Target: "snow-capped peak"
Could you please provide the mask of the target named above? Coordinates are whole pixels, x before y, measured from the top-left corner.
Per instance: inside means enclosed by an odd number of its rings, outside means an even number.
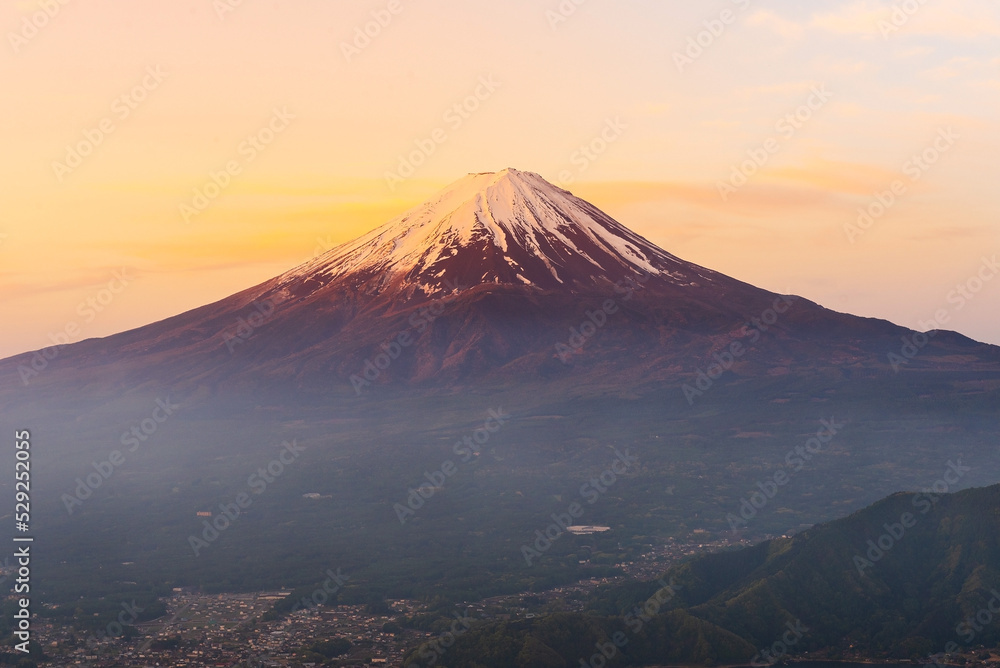
[[[391,285],[419,287],[425,293],[442,292],[449,285],[467,286],[482,283],[526,284],[546,288],[591,283],[597,278],[616,280],[625,275],[638,273],[665,276],[681,283],[691,279],[688,265],[625,228],[592,205],[551,184],[537,174],[508,168],[498,172],[468,174],[420,205],[355,240],[342,245],[282,276],[281,282],[287,284],[308,277],[322,284],[354,274],[375,290]]]

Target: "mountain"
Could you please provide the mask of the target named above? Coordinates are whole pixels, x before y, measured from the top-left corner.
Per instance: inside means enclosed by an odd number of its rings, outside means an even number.
[[[962,486],[1000,481],[993,450],[1000,433],[1000,349],[945,331],[922,335],[885,321],[835,313],[803,298],[772,293],[677,258],[631,232],[594,207],[532,173],[509,170],[468,176],[393,221],[302,266],[217,302],[131,331],[0,360],[0,422],[32,433],[32,518],[45,548],[32,560],[39,596],[70,615],[80,599],[127,600],[189,586],[215,592],[315,586],[314,577],[338,567],[352,578],[337,596],[360,604],[388,597],[461,601],[609,576],[672,538],[697,545],[715,539],[737,543],[789,532],[854,511],[896,490],[936,481],[949,457],[976,463]],[[540,558],[526,565],[521,548],[597,479],[623,452],[639,461],[586,504],[586,522],[612,528],[601,535],[564,535]],[[729,517],[779,472],[789,481],[734,533]],[[205,524],[243,495],[253,501],[218,537]],[[807,461],[795,450],[810,446],[823,422],[840,424],[835,438]],[[676,618],[697,646],[714,633],[701,621]],[[894,369],[889,359],[916,341],[922,344]]]
[[[694,385],[719,356],[734,376],[757,376],[788,368],[823,370],[837,377],[890,373],[890,354],[898,355],[914,332],[883,321],[840,314],[803,299],[774,294],[682,260],[643,239],[590,204],[528,172],[507,169],[497,173],[470,174],[394,220],[273,279],[215,303],[122,334],[61,347],[54,354],[28,353],[0,362],[0,401],[32,400],[22,386],[60,393],[119,394],[155,381],[172,387],[175,393],[210,395],[283,388],[288,391],[349,392],[383,383],[451,390],[474,383],[566,380],[576,386],[606,386],[610,373],[634,388],[666,383]],[[1000,369],[1000,348],[979,344],[954,333],[939,332],[913,360],[897,357],[908,369]],[[402,335],[407,345],[398,347],[393,340]],[[742,355],[729,355],[735,341]]]
[[[996,614],[1000,609],[1000,485],[948,494],[929,492],[898,493],[850,516],[812,528],[791,538],[774,539],[745,549],[696,556],[670,570],[655,582],[606,586],[593,597],[588,614],[565,614],[513,623],[483,624],[462,636],[445,652],[443,663],[454,668],[534,665],[516,660],[522,647],[541,655],[547,647],[554,656],[548,665],[570,668],[606,647],[607,666],[723,663],[771,665],[771,659],[884,657],[929,662],[931,657],[1000,645]],[[429,647],[411,653],[412,665],[419,665]],[[612,643],[615,632],[623,642]]]

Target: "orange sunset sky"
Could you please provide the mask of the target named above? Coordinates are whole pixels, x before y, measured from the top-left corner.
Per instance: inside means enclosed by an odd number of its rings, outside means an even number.
[[[1000,345],[1000,270],[988,262],[1000,251],[1000,192],[995,185],[1000,142],[1000,4],[981,0],[878,1],[650,0],[289,0],[9,0],[0,6],[3,158],[0,162],[0,357],[44,347],[74,323],[74,341],[113,333],[182,312],[253,285],[380,224],[469,172],[515,168],[533,171],[583,197],[671,253],[768,289],[799,294],[837,310],[882,318],[916,328],[939,312],[947,316],[945,327]],[[87,306],[124,268],[127,281],[107,304]],[[860,208],[879,214],[857,228]]]

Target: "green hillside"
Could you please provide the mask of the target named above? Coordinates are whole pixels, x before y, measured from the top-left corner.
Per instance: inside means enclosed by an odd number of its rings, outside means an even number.
[[[700,556],[669,570],[658,582],[609,586],[597,592],[588,614],[554,615],[543,619],[485,625],[462,635],[434,664],[451,668],[499,668],[503,666],[575,666],[600,664],[590,659],[603,643],[622,641],[606,654],[608,666],[680,664],[766,664],[772,659],[764,652],[771,647],[774,659],[843,656],[924,660],[933,655],[1000,645],[1000,485],[941,495],[930,492],[898,493],[850,516],[812,528],[796,536],[765,542],[750,548]],[[412,653],[410,666],[427,665],[428,645]],[[547,658],[525,663],[527,655]]]

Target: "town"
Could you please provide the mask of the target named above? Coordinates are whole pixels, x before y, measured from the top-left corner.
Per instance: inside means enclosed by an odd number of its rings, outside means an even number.
[[[290,591],[209,594],[178,587],[166,601],[167,613],[156,620],[131,624],[138,634],[126,638],[120,631],[89,636],[73,628],[49,622],[44,615],[34,615],[32,628],[47,657],[38,665],[69,666],[84,668],[148,668],[160,666],[200,666],[253,668],[319,665],[330,658],[310,649],[332,647],[331,641],[338,641],[336,661],[339,666],[399,666],[408,652],[424,643],[433,643],[438,634],[407,628],[401,621],[428,613],[425,603],[411,600],[388,600],[386,609],[374,612],[366,605],[313,605],[307,598],[304,604],[297,602],[286,615],[268,614],[276,604],[292,595]],[[726,538],[711,540],[706,534],[702,541],[669,539],[660,545],[650,546],[642,556],[616,565],[625,575],[614,578],[595,578],[543,591],[493,597],[456,606],[456,613],[473,624],[491,620],[528,619],[555,611],[583,611],[587,597],[598,587],[625,579],[653,579],[679,560],[702,551],[730,548],[740,543]]]

